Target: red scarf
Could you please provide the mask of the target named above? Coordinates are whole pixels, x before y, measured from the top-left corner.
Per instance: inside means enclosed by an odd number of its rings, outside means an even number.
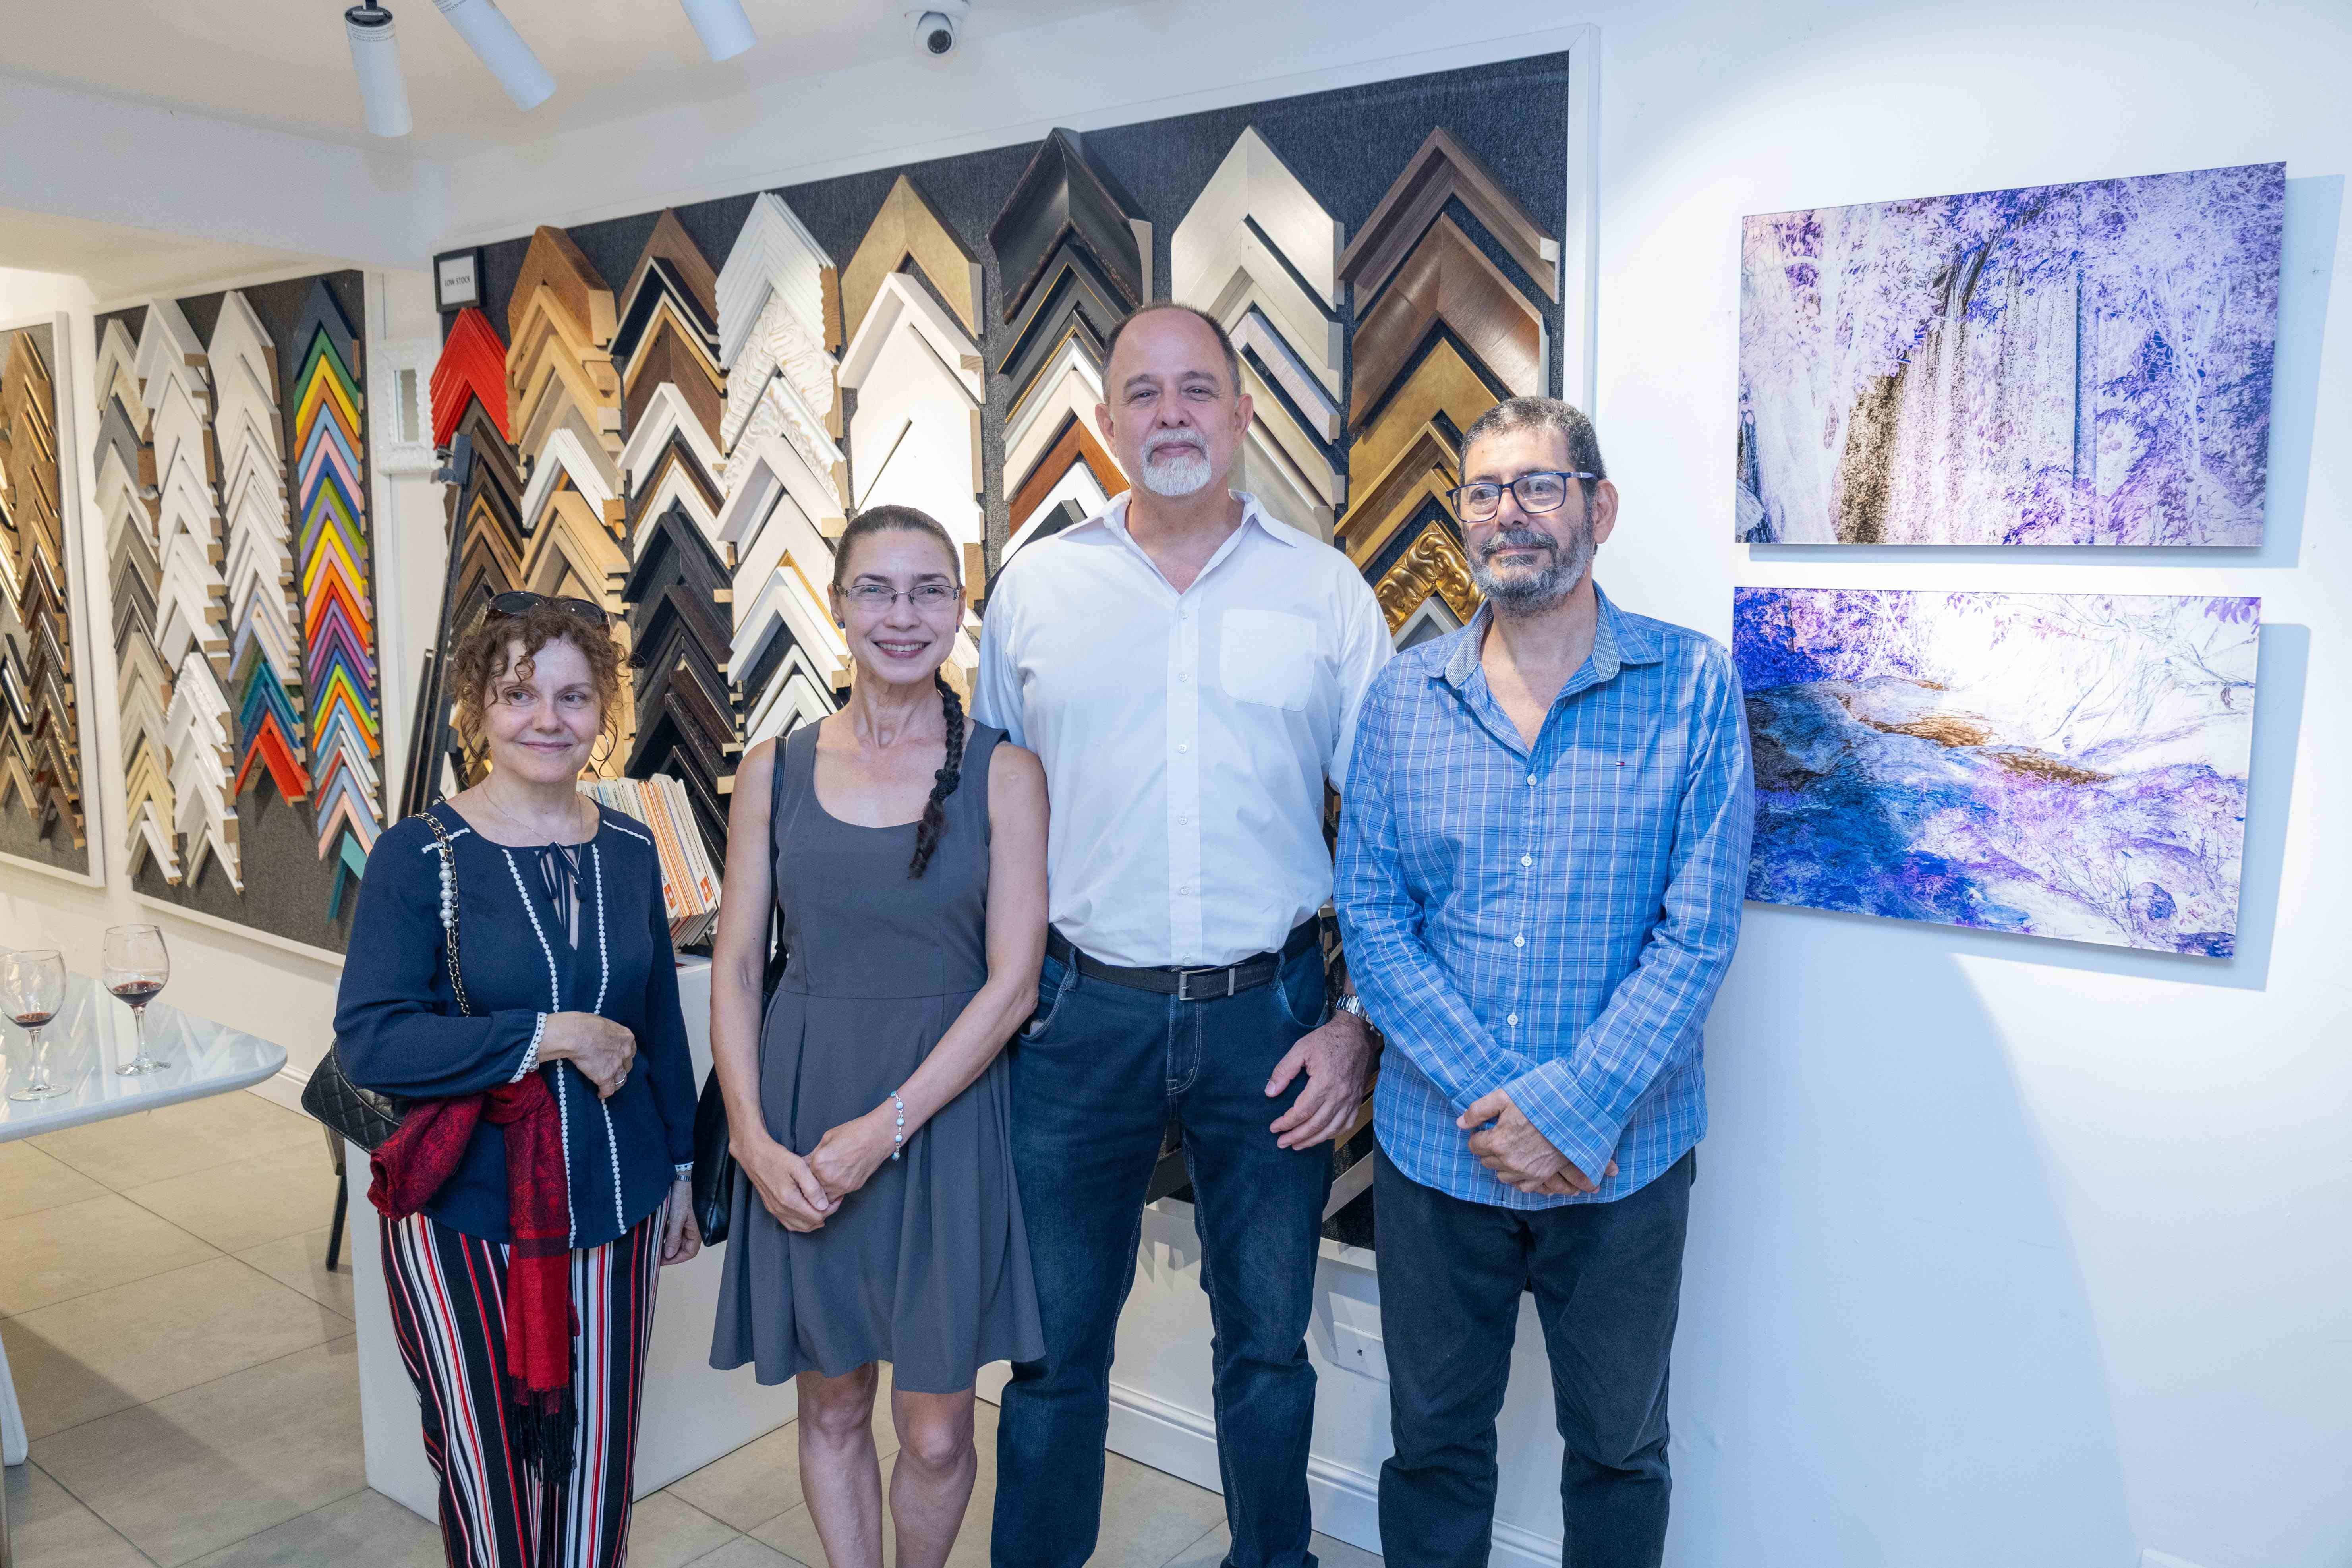
[[[570,1472],[573,1402],[572,1396],[569,1202],[559,1108],[541,1074],[535,1072],[482,1093],[413,1103],[395,1133],[373,1152],[369,1201],[390,1221],[418,1213],[454,1174],[478,1126],[484,1120],[503,1130],[508,1168],[510,1239],[505,1307],[505,1331],[511,1400],[521,1415],[516,1434],[524,1459],[558,1479]]]

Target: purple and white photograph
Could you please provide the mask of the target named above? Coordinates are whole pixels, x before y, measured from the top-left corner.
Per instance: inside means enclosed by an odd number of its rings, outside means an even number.
[[[1748,896],[1759,900],[2211,957],[2234,953],[2261,614],[2257,598],[1736,588],[1733,648],[1747,696],[1759,814]]]
[[[1746,542],[1796,544],[2255,546],[2261,544],[2284,207],[2284,163],[1748,216],[1742,223],[1737,537]]]

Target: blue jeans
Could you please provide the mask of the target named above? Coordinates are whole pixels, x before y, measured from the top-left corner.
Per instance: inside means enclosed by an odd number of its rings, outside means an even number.
[[[1213,1398],[1231,1541],[1226,1568],[1315,1568],[1306,1477],[1317,1380],[1305,1349],[1331,1158],[1328,1145],[1285,1152],[1267,1129],[1306,1086],[1304,1074],[1276,1098],[1263,1092],[1275,1066],[1298,1038],[1321,1022],[1326,996],[1319,952],[1295,958],[1274,983],[1227,999],[1187,1003],[1091,979],[1048,959],[1037,1013],[1012,1047],[1013,1147],[1047,1349],[1043,1361],[1017,1364],[1003,1396],[992,1547],[995,1568],[1082,1568],[1098,1540],[1115,1330],[1136,1271],[1144,1198],[1170,1115],[1180,1118],[1213,1328]]]
[[[1562,1438],[1563,1568],[1656,1568],[1662,1560],[1672,1484],[1666,1455],[1668,1382],[1696,1151],[1645,1186],[1613,1202],[1521,1211],[1466,1201],[1413,1182],[1376,1151],[1374,1221],[1395,1450],[1380,1473],[1379,1514],[1386,1560],[1415,1568],[1482,1568],[1488,1563],[1497,1478],[1496,1418],[1504,1402],[1523,1289],[1533,1291],[1551,1366],[1557,1426]]]

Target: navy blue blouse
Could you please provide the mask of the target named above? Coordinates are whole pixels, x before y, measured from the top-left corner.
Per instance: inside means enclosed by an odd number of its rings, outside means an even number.
[[[696,1094],[655,843],[644,824],[607,807],[579,859],[577,948],[569,942],[531,849],[511,849],[484,840],[445,802],[431,807],[454,841],[461,971],[472,1015],[459,1015],[447,973],[440,914],[442,859],[432,830],[412,818],[385,830],[367,860],[334,1020],[342,1070],[360,1087],[413,1099],[465,1096],[543,1070],[562,1114],[574,1248],[612,1242],[658,1208],[691,1157]],[[510,1239],[504,1135],[486,1122],[476,1131],[457,1171],[425,1209],[434,1219],[468,1235],[500,1243]],[[538,1068],[537,1048],[551,1013],[593,1012],[633,1031],[638,1056],[622,1089],[607,1101],[568,1060]]]

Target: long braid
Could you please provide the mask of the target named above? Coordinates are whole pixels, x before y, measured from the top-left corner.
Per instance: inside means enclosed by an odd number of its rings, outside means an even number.
[[[940,698],[945,729],[945,764],[936,772],[934,784],[920,819],[909,874],[911,879],[922,878],[946,825],[944,805],[959,787],[965,741],[965,718],[960,697],[943,677],[934,674],[935,685]]]

